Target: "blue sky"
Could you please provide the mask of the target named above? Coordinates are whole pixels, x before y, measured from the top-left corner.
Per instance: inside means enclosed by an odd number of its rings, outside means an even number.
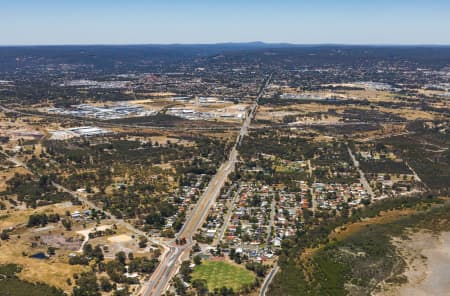
[[[158,43],[203,43],[260,41],[271,42],[286,42],[302,44],[332,43],[359,44],[450,44],[450,0],[309,0],[221,0],[99,0],[0,0],[0,45],[69,44],[129,44]]]

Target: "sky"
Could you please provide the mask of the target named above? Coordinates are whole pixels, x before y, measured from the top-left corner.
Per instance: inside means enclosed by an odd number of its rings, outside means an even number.
[[[243,42],[259,41],[276,43],[281,42],[300,44],[322,44],[326,43],[349,44],[443,44],[450,45],[450,0],[271,0],[17,0],[0,0],[0,45],[43,45],[66,44],[149,44]]]

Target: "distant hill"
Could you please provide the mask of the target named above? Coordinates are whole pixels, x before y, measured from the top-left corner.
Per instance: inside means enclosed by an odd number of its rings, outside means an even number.
[[[410,59],[418,62],[425,61],[432,64],[441,63],[450,59],[450,47],[440,46],[360,46],[338,45],[299,45],[284,43],[277,44],[258,42],[245,43],[196,44],[148,45],[79,45],[57,46],[24,46],[0,47],[0,72],[4,73],[42,66],[46,67],[64,64],[73,65],[82,65],[103,71],[118,70],[126,70],[136,66],[138,70],[147,70],[163,65],[174,63],[223,54],[231,59],[244,60],[250,56],[254,57],[265,63],[275,63],[282,60],[291,59],[302,63],[343,62],[354,61],[358,59],[367,59],[371,60],[384,59]]]
[[[161,62],[169,61],[173,62],[196,57],[203,57],[231,51],[236,51],[290,46],[286,44],[268,44],[260,42],[253,42],[251,43],[234,43],[212,44],[198,44],[186,45],[182,44],[162,45],[73,45],[61,46],[22,46],[0,47],[0,71],[11,71],[19,67],[41,64],[91,64],[103,68],[108,67],[118,62],[131,63],[139,63],[145,60]]]

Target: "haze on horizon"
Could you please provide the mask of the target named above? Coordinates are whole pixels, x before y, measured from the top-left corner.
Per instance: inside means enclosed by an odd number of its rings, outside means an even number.
[[[372,1],[350,0],[335,1],[331,0],[308,1],[300,0],[287,0],[282,2],[273,0],[222,1],[218,3],[205,0],[184,1],[180,0],[164,1],[160,0],[152,1],[137,0],[125,1],[89,0],[66,1],[50,0],[17,0],[13,1],[1,1],[0,25],[3,29],[0,35],[0,45],[101,44],[152,44],[245,42],[258,41],[274,43],[317,44],[329,43],[350,44],[427,44],[450,45],[450,2],[443,0],[398,0],[394,2],[386,0]]]

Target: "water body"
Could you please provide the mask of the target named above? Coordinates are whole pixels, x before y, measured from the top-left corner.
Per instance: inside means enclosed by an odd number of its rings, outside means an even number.
[[[49,258],[45,253],[41,252],[34,254],[29,257],[36,259],[45,260]]]

